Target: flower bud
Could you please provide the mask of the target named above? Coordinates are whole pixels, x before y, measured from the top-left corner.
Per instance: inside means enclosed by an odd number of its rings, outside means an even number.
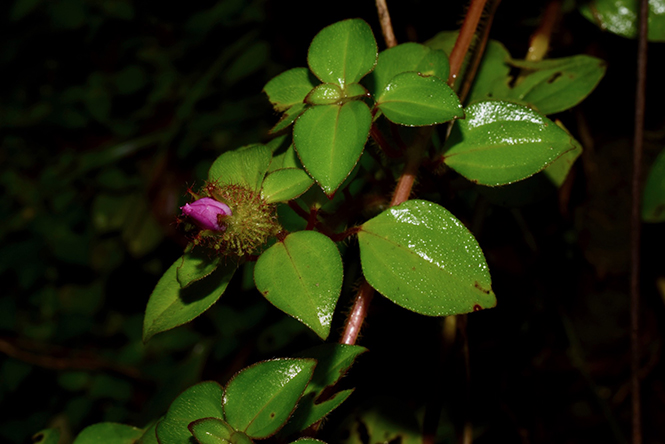
[[[220,218],[231,216],[232,212],[228,205],[208,197],[204,197],[195,201],[190,204],[186,204],[181,208],[183,215],[187,216],[199,227],[204,230],[221,231],[226,231],[226,225],[220,223]]]

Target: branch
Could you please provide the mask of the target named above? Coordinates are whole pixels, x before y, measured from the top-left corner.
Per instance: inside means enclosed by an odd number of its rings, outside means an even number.
[[[397,45],[397,42],[393,30],[391,20],[386,2],[385,0],[376,0],[376,5],[382,30],[382,32],[387,48],[391,48]]]

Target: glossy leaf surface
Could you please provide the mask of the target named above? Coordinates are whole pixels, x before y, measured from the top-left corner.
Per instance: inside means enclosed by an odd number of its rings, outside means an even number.
[[[314,183],[313,179],[303,170],[298,168],[283,168],[275,171],[267,175],[265,179],[261,190],[261,194],[264,200],[268,203],[286,202],[298,197],[308,190]]]
[[[376,106],[380,109],[389,120],[402,125],[413,126],[422,126],[442,123],[457,118],[462,118],[465,114],[457,96],[446,82],[437,77],[424,77],[415,72],[406,72],[394,76],[377,98]]]
[[[379,54],[378,61],[375,69],[366,80],[371,84],[370,91],[374,96],[378,96],[395,76],[404,72],[415,72],[425,76],[435,76],[443,80],[447,80],[450,68],[447,55],[443,51],[434,49],[427,46],[416,43],[404,43],[383,51]]]
[[[338,84],[330,83],[326,83],[319,85],[310,92],[305,99],[307,104],[316,105],[325,105],[338,103],[344,95],[341,88]]]
[[[143,435],[143,430],[127,425],[109,422],[105,422],[91,425],[87,427],[78,435],[73,444],[132,444]]]
[[[223,406],[227,422],[237,430],[243,431],[252,438],[266,438],[277,432],[287,420],[295,407],[310,379],[316,364],[315,360],[297,359],[277,359],[258,363],[239,372],[227,385],[223,402]]]
[[[496,306],[496,300],[491,288],[491,280],[484,256],[475,238],[462,223],[443,207],[425,200],[410,200],[385,211],[363,224],[358,235],[363,272],[369,284],[386,297],[401,306],[418,313],[434,316],[441,316],[465,313]]]
[[[336,105],[316,106],[310,108],[296,120],[293,134],[294,146],[304,167],[310,175],[321,187],[326,194],[330,196],[334,194],[337,189],[353,169],[361,155],[368,137],[371,123],[371,112],[365,103],[358,101],[351,101],[340,106]]]
[[[264,90],[273,106],[275,110],[282,112],[295,105],[303,102],[308,94],[319,82],[315,79],[307,68],[293,68],[282,73],[272,79],[265,85]]]
[[[458,121],[447,143],[443,159],[444,163],[468,179],[478,184],[490,186],[503,185],[518,181],[537,173],[564,153],[575,148],[576,142],[567,132],[545,117],[528,107],[508,102],[496,101],[485,101],[475,103],[466,108],[466,119]]]
[[[166,415],[158,424],[156,430],[160,443],[179,444],[190,444],[192,440],[192,435],[188,427],[190,423],[203,418],[224,418],[222,406],[223,389],[218,383],[211,381],[205,381],[190,387],[173,401]]]
[[[219,262],[219,258],[213,258],[197,249],[186,253],[182,256],[180,265],[178,266],[176,276],[181,288],[185,288],[194,282],[202,279],[208,276],[217,269]]]
[[[236,269],[236,265],[232,261],[220,267],[208,278],[182,289],[177,279],[177,270],[183,259],[178,259],[165,273],[158,282],[149,299],[145,314],[143,329],[143,341],[147,341],[156,334],[173,328],[188,322],[205,312],[211,305],[219,299],[225,290]]]
[[[521,78],[515,87],[509,90],[506,96],[495,94],[493,98],[518,101],[528,104],[546,115],[563,111],[577,105],[593,91],[604,75],[606,68],[605,62],[597,58],[585,55],[577,55],[571,57],[533,62],[514,60],[511,64],[522,69],[527,74]]]
[[[343,87],[347,84],[357,82],[374,68],[377,59],[378,49],[371,29],[365,21],[360,19],[348,19],[333,24],[320,31],[311,42],[308,52],[308,63],[312,72],[324,83],[336,83]]]
[[[580,12],[589,20],[601,28],[627,38],[637,38],[638,32],[638,21],[637,17],[640,3],[636,0],[591,0],[586,2],[580,2]],[[648,39],[651,41],[665,41],[665,5],[662,0],[649,0],[648,23]]]
[[[199,444],[224,444],[231,441],[231,437],[234,432],[233,428],[220,418],[209,417],[196,420],[188,424],[188,428],[191,433],[196,439]]]
[[[232,184],[243,185],[255,191],[259,191],[261,184],[268,169],[272,158],[271,150],[267,146],[259,144],[254,144],[235,150],[227,152],[219,156],[214,162],[210,168],[208,176],[208,180],[212,182],[216,182],[220,185]]]
[[[260,256],[255,266],[254,277],[257,289],[276,307],[308,326],[323,339],[327,338],[338,298],[340,294],[343,278],[342,262],[336,246],[327,236],[314,231],[300,231],[287,235],[283,242],[277,242]]]
[[[656,159],[649,172],[644,188],[641,214],[644,221],[653,223],[665,221],[665,150],[663,150]]]

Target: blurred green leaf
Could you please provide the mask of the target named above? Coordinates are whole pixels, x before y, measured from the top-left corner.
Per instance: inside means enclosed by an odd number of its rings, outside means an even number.
[[[143,430],[130,426],[121,424],[106,422],[108,423],[100,423],[92,425],[86,428],[78,435],[73,444],[134,444],[136,440],[140,438],[143,434]]]
[[[641,216],[643,221],[652,223],[665,222],[665,150],[662,150],[651,167],[646,180],[643,193]]]

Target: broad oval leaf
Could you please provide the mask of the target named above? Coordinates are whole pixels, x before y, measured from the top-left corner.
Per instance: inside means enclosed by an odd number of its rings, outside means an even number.
[[[165,416],[157,425],[156,432],[160,443],[179,444],[191,444],[192,435],[188,427],[190,423],[203,418],[215,418],[224,419],[222,404],[224,390],[219,384],[213,381],[205,381],[190,387],[173,401]]]
[[[556,113],[569,109],[578,104],[594,90],[604,75],[606,68],[605,62],[597,58],[585,55],[578,55],[570,57],[557,59],[551,59],[535,62],[514,60],[510,64],[520,68],[528,74],[521,78],[515,87],[507,91],[505,96],[495,94],[492,98],[519,101],[530,105],[545,115]]]
[[[147,342],[155,334],[168,330],[189,322],[204,312],[221,297],[234,273],[237,267],[233,260],[221,266],[208,278],[182,289],[177,278],[177,270],[182,262],[181,258],[176,260],[159,280],[149,299],[145,314],[143,329],[143,341]]]
[[[373,96],[378,96],[386,87],[390,81],[397,75],[404,72],[416,72],[424,76],[435,76],[443,80],[447,80],[450,68],[448,58],[445,52],[421,44],[409,42],[395,46],[379,53],[377,65],[371,75],[367,77],[366,81]]]
[[[181,288],[185,288],[194,282],[198,281],[208,276],[214,272],[219,265],[220,259],[219,257],[214,257],[212,258],[198,249],[195,249],[186,253],[182,256],[180,265],[178,266],[176,276]]]
[[[351,101],[340,105],[323,105],[311,107],[300,116],[295,123],[293,135],[294,145],[302,164],[309,174],[321,187],[328,196],[332,196],[353,169],[361,155],[368,137],[371,124],[371,112],[365,103],[358,101]]]
[[[577,142],[563,129],[539,113],[526,106],[502,101],[485,101],[475,103],[466,108],[466,119],[458,121],[447,142],[443,158],[444,163],[468,179],[481,185],[494,186],[509,184],[526,178],[538,172],[566,152],[575,149]]]
[[[268,203],[286,202],[296,198],[303,194],[311,187],[314,182],[308,174],[304,170],[297,168],[282,168],[274,171],[266,176],[261,190],[261,194],[264,200]]]
[[[143,430],[127,425],[109,422],[105,422],[91,425],[87,427],[78,435],[73,444],[132,444],[143,435]]]
[[[401,306],[417,313],[434,316],[444,316],[470,312],[496,306],[496,300],[491,288],[491,279],[484,256],[476,240],[466,227],[446,209],[436,204],[421,200],[410,200],[387,210],[363,224],[358,235],[362,268],[368,283],[386,297]]]
[[[639,2],[636,0],[591,0],[580,3],[579,9],[583,16],[603,29],[627,38],[637,38],[638,32],[638,18]],[[648,39],[651,41],[665,41],[665,6],[662,0],[648,0]]]
[[[337,247],[327,236],[314,231],[300,231],[287,235],[283,242],[277,242],[262,254],[256,263],[254,277],[257,289],[276,307],[308,326],[323,339],[327,338],[338,298],[339,298],[343,279],[343,266]]]
[[[658,156],[651,168],[646,181],[643,196],[641,215],[644,221],[654,223],[665,221],[665,149]]]
[[[234,429],[242,431],[252,438],[267,438],[277,432],[288,419],[311,378],[317,361],[305,359],[276,359],[269,361],[264,361],[251,366],[239,372],[227,384],[223,401],[223,407],[226,420]]]
[[[457,118],[464,118],[464,111],[459,99],[452,89],[444,81],[437,77],[424,77],[415,72],[406,72],[396,75],[378,96],[376,105],[389,120],[402,125],[411,126],[421,126],[439,124]]]
[[[220,418],[209,417],[195,420],[188,425],[189,430],[199,444],[221,444],[225,442],[231,442],[231,437],[235,430],[228,424]]]
[[[357,82],[374,68],[377,58],[378,48],[370,27],[363,19],[348,19],[330,25],[320,31],[311,42],[308,52],[308,63],[312,72],[324,83],[336,83],[343,87],[347,84]]]
[[[270,80],[265,86],[263,91],[266,93],[275,110],[282,112],[295,105],[303,102],[308,93],[319,83],[312,75],[309,69],[305,68],[293,68],[282,73]]]
[[[223,185],[232,184],[243,185],[255,191],[259,191],[261,184],[268,169],[272,158],[272,153],[269,147],[261,144],[254,144],[221,154],[213,163],[209,170],[208,176],[208,180]]]

